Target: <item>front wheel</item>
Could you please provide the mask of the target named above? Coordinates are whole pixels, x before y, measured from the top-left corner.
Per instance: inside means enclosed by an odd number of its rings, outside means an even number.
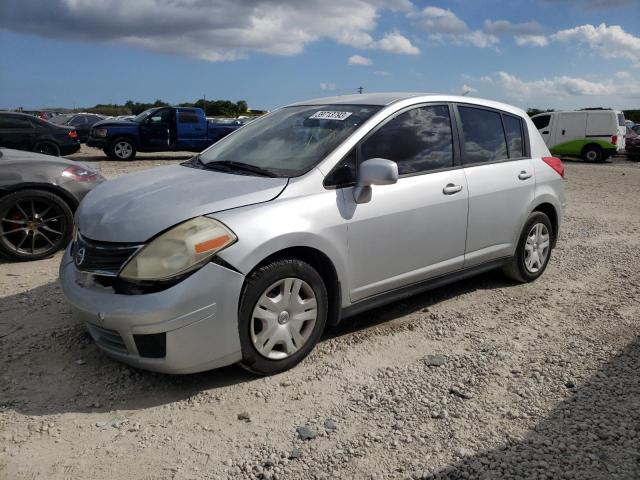
[[[34,190],[22,190],[10,194],[2,198],[0,202],[0,252],[12,259],[20,261],[36,260],[48,257],[66,246],[70,242],[73,225],[73,215],[67,203],[57,195],[46,191]]]
[[[304,359],[311,351],[319,340],[326,323],[328,308],[327,292],[322,278],[315,269],[308,264],[298,259],[279,259],[260,267],[249,276],[241,300],[239,315],[239,332],[243,358],[241,365],[248,370],[259,375],[272,375],[290,369]]]
[[[136,155],[136,149],[135,145],[132,140],[122,137],[120,138],[116,138],[110,145],[107,150],[107,154],[111,159],[116,160],[122,160],[126,161],[133,160]]]
[[[553,231],[551,223],[546,214],[534,210],[527,220],[521,233],[514,257],[504,268],[504,273],[510,278],[519,282],[530,282],[535,280],[543,273],[547,266],[551,254],[553,242]]]

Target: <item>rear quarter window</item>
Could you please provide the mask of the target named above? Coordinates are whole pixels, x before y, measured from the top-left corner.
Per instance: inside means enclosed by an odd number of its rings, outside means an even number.
[[[180,111],[178,115],[179,115],[179,122],[181,123],[185,123],[190,124],[199,123],[198,115],[195,112],[191,111]]]

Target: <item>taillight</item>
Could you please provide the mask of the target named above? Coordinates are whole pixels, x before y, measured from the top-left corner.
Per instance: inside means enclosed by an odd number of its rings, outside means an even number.
[[[553,157],[543,157],[542,160],[549,166],[553,169],[563,178],[565,177],[565,170],[564,166],[559,158]]]
[[[71,130],[68,132],[68,136],[72,139],[77,139],[78,137],[76,130]]]
[[[613,135],[611,138],[611,143],[615,145],[617,144],[617,137],[618,139],[617,135]]]

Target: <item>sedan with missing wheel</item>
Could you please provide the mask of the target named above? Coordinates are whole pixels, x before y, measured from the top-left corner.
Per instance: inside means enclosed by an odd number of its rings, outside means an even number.
[[[85,198],[76,214],[76,234],[60,265],[63,292],[99,347],[111,357],[138,367],[169,373],[197,372],[236,363],[259,375],[275,374],[294,366],[309,354],[327,326],[379,305],[498,267],[517,282],[533,282],[545,271],[557,240],[565,203],[562,162],[551,155],[535,126],[523,110],[501,103],[458,96],[387,93],[322,98],[290,105],[251,122],[187,162],[128,175],[100,185]]]
[[[71,239],[73,228],[73,214],[83,197],[94,187],[105,180],[102,175],[86,166],[75,162],[35,153],[0,148],[0,254],[14,260],[22,261],[42,259],[50,256],[67,245]]]

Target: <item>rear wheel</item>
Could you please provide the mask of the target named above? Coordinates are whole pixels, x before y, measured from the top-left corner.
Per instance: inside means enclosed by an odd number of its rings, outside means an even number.
[[[530,282],[538,278],[543,273],[547,266],[551,254],[553,242],[553,231],[551,223],[546,214],[534,210],[527,220],[521,233],[514,257],[509,264],[504,267],[504,273],[510,278],[519,282]]]
[[[107,149],[107,155],[114,160],[122,160],[126,161],[133,160],[136,155],[136,150],[135,145],[132,140],[122,137],[114,140]]]
[[[63,199],[53,193],[37,190],[22,190],[3,197],[0,201],[0,252],[12,259],[24,261],[41,259],[50,256],[67,245],[71,238],[73,223],[73,215],[69,207]]]
[[[328,309],[328,301],[326,289],[322,278],[315,269],[303,261],[295,259],[279,259],[259,268],[250,275],[242,296],[239,314],[239,332],[243,358],[241,365],[248,370],[259,375],[272,375],[293,367],[305,358],[311,351],[320,338],[325,327]]]
[[[585,161],[590,162],[603,162],[605,159],[602,149],[596,145],[587,145],[582,152],[582,157]]]
[[[44,141],[45,142],[40,142],[35,145],[33,151],[39,153],[47,155],[56,156],[60,156],[60,149],[58,145],[52,142]]]

